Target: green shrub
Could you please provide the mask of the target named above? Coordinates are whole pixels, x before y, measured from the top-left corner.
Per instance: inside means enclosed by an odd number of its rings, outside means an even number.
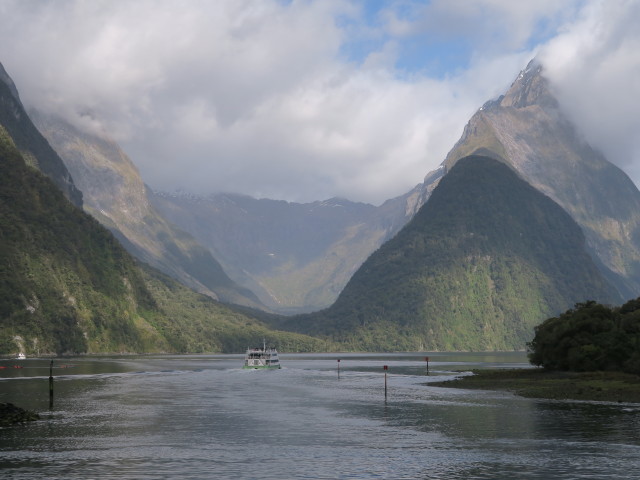
[[[617,308],[608,307],[592,301],[576,304],[574,308],[566,311],[558,317],[549,318],[535,328],[535,338],[528,343],[529,359],[532,364],[551,370],[584,371],[619,371],[640,374],[640,299],[634,299]]]

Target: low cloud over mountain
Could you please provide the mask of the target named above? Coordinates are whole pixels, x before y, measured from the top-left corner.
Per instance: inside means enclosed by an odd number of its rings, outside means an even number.
[[[114,136],[139,167],[144,180],[153,187],[168,191],[179,187],[196,192],[232,191],[256,196],[308,202],[337,196],[376,203],[406,192],[441,161],[460,134],[467,119],[485,100],[503,92],[525,63],[539,51],[558,97],[593,142],[637,180],[638,121],[632,110],[640,89],[638,56],[640,7],[636,2],[614,1],[521,2],[477,0],[466,2],[354,2],[346,0],[297,2],[262,1],[172,2],[139,0],[130,2],[91,1],[29,2],[6,0],[0,6],[0,59],[20,87],[24,103],[61,114],[75,125],[93,131],[104,129]]]

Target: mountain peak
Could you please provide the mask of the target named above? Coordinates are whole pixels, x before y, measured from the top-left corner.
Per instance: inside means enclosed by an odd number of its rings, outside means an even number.
[[[519,74],[503,97],[488,102],[474,114],[466,126],[460,139],[446,157],[444,164],[448,172],[460,158],[473,154],[480,154],[502,160],[513,167],[523,179],[563,207],[584,230],[591,253],[600,260],[603,271],[626,298],[631,298],[640,286],[640,275],[636,274],[640,259],[640,249],[634,240],[640,233],[617,234],[613,232],[640,232],[640,218],[636,213],[640,205],[640,194],[628,177],[589,145],[563,113],[561,106],[554,96],[543,66],[535,58]],[[611,228],[612,223],[617,225],[616,229]]]
[[[501,99],[500,106],[505,107],[523,108],[535,105],[550,107],[558,107],[557,101],[551,94],[549,90],[548,82],[543,75],[543,67],[535,57],[529,63],[525,69],[521,71],[507,92]]]
[[[429,200],[400,232],[371,255],[353,276],[333,306],[323,311],[290,320],[290,324],[302,331],[331,336],[369,350],[414,350],[419,348],[431,350],[498,350],[520,348],[530,339],[533,327],[543,319],[585,298],[594,298],[609,301],[616,299],[614,288],[607,283],[585,248],[585,238],[580,228],[559,205],[524,181],[515,171],[503,162],[485,156],[470,156],[461,159],[441,181]]]

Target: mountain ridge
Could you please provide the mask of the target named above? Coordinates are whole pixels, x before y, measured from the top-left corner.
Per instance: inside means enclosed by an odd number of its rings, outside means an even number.
[[[249,345],[263,338],[290,351],[317,350],[329,343],[304,336],[270,329],[247,309],[242,313],[207,296],[199,294],[149,266],[135,260],[106,228],[81,208],[69,201],[54,180],[35,166],[34,157],[24,158],[35,150],[29,141],[41,145],[48,144],[31,122],[16,122],[15,99],[5,80],[0,83],[0,355],[22,353],[28,356],[82,354],[241,352]],[[24,143],[21,150],[4,124],[6,120]]]
[[[460,160],[439,183],[428,201],[399,233],[370,256],[355,274],[332,306],[318,313],[291,318],[280,325],[292,330],[322,336],[368,350],[486,350],[521,349],[531,337],[534,326],[549,316],[593,296],[600,300],[617,301],[616,292],[601,275],[584,248],[584,236],[580,228],[561,207],[520,178],[514,170],[504,163],[488,157],[470,156]]]
[[[45,115],[32,108],[29,113],[40,130],[54,147],[72,173],[78,186],[84,193],[84,208],[115,234],[130,253],[199,292],[225,302],[239,304],[257,308],[265,308],[251,290],[239,287],[228,276],[218,261],[188,233],[177,228],[163,218],[149,201],[147,188],[134,164],[114,141],[108,137],[83,132],[62,119],[52,115]]]
[[[39,169],[53,180],[63,192],[69,201],[82,208],[82,193],[75,185],[71,175],[58,155],[42,136],[29,117],[21,101],[15,84],[0,62],[0,122],[11,137],[16,146],[21,152],[28,164]]]
[[[258,199],[249,196],[229,193],[204,196],[154,191],[150,201],[170,221],[193,234],[198,241],[209,248],[234,280],[257,293],[263,303],[275,311],[288,314],[322,308],[331,304],[360,264],[382,243],[396,233],[407,222],[417,190],[398,198],[389,200],[379,207],[364,203],[335,198],[301,204],[282,200]]]
[[[27,165],[7,131],[0,124],[0,355],[23,353],[29,356],[82,354],[243,352],[246,346],[264,338],[288,351],[310,351],[328,347],[327,342],[287,332],[274,331],[251,315],[238,312],[204,295],[199,294],[149,266],[137,263],[98,221],[69,202],[50,178]]]
[[[487,102],[473,115],[465,127],[462,136],[450,151],[440,167],[446,174],[459,159],[472,154],[481,153],[508,163],[530,184],[562,206],[584,230],[589,250],[598,264],[601,271],[616,287],[624,299],[635,298],[640,290],[640,191],[623,171],[611,163],[584,139],[564,114],[544,75],[544,67],[534,58],[517,77],[505,94]],[[425,192],[421,198],[429,198]]]

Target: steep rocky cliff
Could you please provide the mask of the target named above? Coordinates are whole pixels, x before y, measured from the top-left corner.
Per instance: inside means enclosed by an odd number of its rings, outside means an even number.
[[[33,109],[30,114],[36,124],[62,158],[84,194],[85,209],[117,236],[130,253],[194,289],[221,301],[260,308],[262,304],[250,290],[240,287],[230,279],[208,249],[204,248],[190,235],[166,221],[151,204],[147,196],[148,192],[137,169],[128,157],[114,141],[105,136],[83,132],[58,117],[42,115]]]
[[[32,166],[37,168],[54,181],[70,201],[77,206],[82,207],[82,193],[75,185],[72,177],[63,162],[36,128],[27,114],[20,99],[16,86],[0,62],[0,123],[4,127],[27,162]]]
[[[548,317],[586,300],[594,299],[605,302],[620,301],[616,291],[604,278],[585,249],[585,238],[580,228],[560,206],[524,181],[506,163],[484,156],[468,156],[457,162],[439,183],[428,201],[399,233],[370,256],[351,279],[333,306],[323,311],[290,319],[283,324],[297,331],[325,336],[345,343],[356,350],[489,350],[522,349],[533,336],[533,327]]]
[[[624,172],[610,162],[599,152],[590,146],[563,114],[540,65],[534,60],[520,74],[505,95],[487,103],[475,113],[466,126],[461,138],[446,157],[442,167],[445,173],[461,158],[476,152],[502,160],[513,167],[524,180],[562,206],[582,228],[587,240],[587,247],[605,276],[613,283],[624,298],[635,298],[640,290],[640,192]]]

